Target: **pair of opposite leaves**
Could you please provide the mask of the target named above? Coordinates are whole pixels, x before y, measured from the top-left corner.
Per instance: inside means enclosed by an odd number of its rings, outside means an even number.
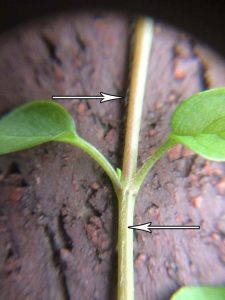
[[[169,138],[173,143],[180,143],[186,146],[202,156],[212,160],[225,160],[225,88],[220,88],[199,93],[189,98],[180,104],[172,115],[171,126],[171,131]],[[51,101],[35,101],[30,103],[23,105],[5,116],[0,121],[0,154],[4,154],[29,148],[50,141],[68,142],[79,146],[80,139],[76,132],[75,124],[70,114],[66,111],[64,107]],[[172,296],[171,300],[191,300],[195,299],[202,300],[221,300],[225,299],[225,287],[218,287],[201,286],[199,287],[185,287],[180,289]]]
[[[178,143],[182,144],[208,159],[221,161],[225,159],[225,88],[219,88],[196,94],[181,103],[172,115],[171,126],[171,132],[168,138]],[[55,141],[73,143],[79,139],[76,130],[75,124],[70,114],[66,111],[64,107],[52,101],[35,101],[23,105],[5,116],[0,121],[0,154],[4,154],[29,148],[46,142]],[[77,144],[79,147],[79,140]]]

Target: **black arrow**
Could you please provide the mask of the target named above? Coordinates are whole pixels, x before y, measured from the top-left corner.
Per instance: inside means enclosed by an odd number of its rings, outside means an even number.
[[[95,100],[97,99],[101,99],[100,103],[101,103],[109,101],[116,100],[124,98],[125,97],[119,96],[117,96],[100,92],[100,95],[102,96],[52,96],[52,99],[88,99],[92,100],[91,99]]]
[[[145,231],[150,233],[152,232],[151,229],[169,229],[169,230],[171,229],[175,230],[174,229],[178,230],[182,229],[200,229],[200,226],[198,225],[179,225],[152,225],[151,226],[152,222],[147,222],[149,223],[139,224],[141,225],[128,226],[129,229],[138,230],[140,230]]]

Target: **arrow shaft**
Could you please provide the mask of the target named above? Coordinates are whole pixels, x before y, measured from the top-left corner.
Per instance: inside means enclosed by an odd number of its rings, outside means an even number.
[[[52,96],[52,99],[104,99],[104,97],[102,96]]]
[[[176,226],[177,225],[171,226],[165,226],[167,225],[163,226],[164,225],[160,226],[151,225],[149,228],[152,229],[200,229],[200,226]]]

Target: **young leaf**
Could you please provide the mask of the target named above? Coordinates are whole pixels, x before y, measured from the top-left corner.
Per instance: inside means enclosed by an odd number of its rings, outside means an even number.
[[[112,166],[104,156],[93,146],[83,139],[78,136],[76,132],[75,124],[71,116],[63,106],[51,101],[34,101],[15,109],[0,120],[0,154],[4,154],[30,148],[39,145],[43,143],[52,141],[67,142],[78,147],[91,156],[104,170],[110,178],[112,182],[116,192],[120,189],[120,184],[118,175]]]
[[[122,171],[120,168],[116,168],[116,172],[119,179],[120,180],[121,179]]]
[[[225,298],[225,288],[223,287],[200,286],[191,286],[189,287],[183,287],[176,292],[172,297],[171,300],[194,300],[192,299],[201,300],[224,300]]]
[[[32,147],[50,141],[62,141],[74,140],[77,136],[73,119],[63,106],[51,101],[36,101],[25,104],[6,115],[0,120],[0,154],[4,154]]]
[[[186,146],[202,156],[212,160],[225,160],[225,87],[202,92],[201,92],[189,98],[178,106],[172,117],[172,133],[170,138]]]

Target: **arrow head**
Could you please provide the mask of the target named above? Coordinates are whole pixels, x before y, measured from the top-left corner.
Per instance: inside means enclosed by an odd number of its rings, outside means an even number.
[[[152,223],[153,222],[147,222],[149,223],[139,224],[141,225],[128,226],[129,229],[140,230],[145,231],[150,233],[152,232],[150,228],[150,227]]]
[[[102,97],[103,95],[103,99],[99,102],[101,103],[113,100],[115,100],[120,99],[125,97],[120,96],[116,96],[114,95],[108,94],[101,92],[100,93]]]

